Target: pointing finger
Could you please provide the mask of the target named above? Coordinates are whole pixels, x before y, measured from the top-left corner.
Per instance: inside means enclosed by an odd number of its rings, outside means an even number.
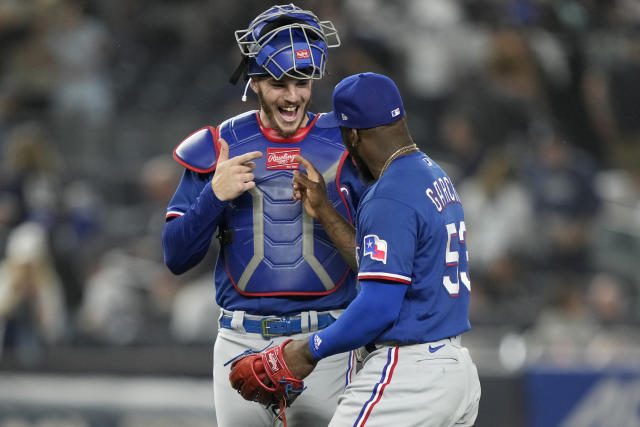
[[[255,159],[260,158],[263,156],[262,152],[258,151],[252,151],[233,158],[232,160],[237,164],[241,164],[249,162]]]
[[[311,179],[317,179],[320,175],[312,163],[302,156],[298,154],[295,156],[295,160],[301,163],[307,171],[308,174]]]
[[[296,173],[293,177],[293,182],[295,187],[301,187],[301,189],[305,189],[317,184],[317,183],[311,180],[305,175],[301,173]]]

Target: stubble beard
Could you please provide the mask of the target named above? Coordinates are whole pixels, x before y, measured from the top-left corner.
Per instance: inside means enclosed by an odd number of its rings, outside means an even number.
[[[354,160],[357,169],[361,180],[366,184],[372,183],[376,180],[374,176],[366,165],[361,157],[357,154],[353,153],[350,150],[350,154]]]
[[[371,171],[364,161],[362,157],[356,152],[353,142],[350,138],[350,134],[346,132],[342,132],[342,135],[344,144],[355,163],[361,180],[367,185],[373,183],[376,179]]]
[[[307,114],[308,108],[311,102],[311,97],[302,107],[303,113],[300,117],[299,121],[297,125],[294,129],[290,130],[286,130],[282,128],[277,120],[276,115],[276,111],[272,108],[273,106],[267,104],[264,100],[261,90],[258,90],[258,97],[261,109],[265,113],[269,120],[272,124],[281,137],[285,138],[289,138],[295,135],[301,126],[304,120],[304,118]],[[278,108],[276,105],[276,109]]]

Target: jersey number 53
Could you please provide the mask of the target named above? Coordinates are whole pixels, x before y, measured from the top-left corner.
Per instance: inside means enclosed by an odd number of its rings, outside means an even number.
[[[471,292],[471,285],[468,272],[468,253],[465,241],[466,227],[464,221],[461,221],[458,229],[455,223],[446,224],[446,228],[448,237],[445,252],[445,273],[443,277],[443,284],[447,291],[451,297],[458,297],[461,283]]]

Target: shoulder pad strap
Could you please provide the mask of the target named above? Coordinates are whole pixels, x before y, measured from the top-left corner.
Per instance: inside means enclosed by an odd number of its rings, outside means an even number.
[[[209,173],[215,170],[217,160],[217,156],[220,150],[218,139],[218,129],[208,126],[194,132],[185,139],[174,149],[173,156],[176,161],[188,169],[200,173]]]

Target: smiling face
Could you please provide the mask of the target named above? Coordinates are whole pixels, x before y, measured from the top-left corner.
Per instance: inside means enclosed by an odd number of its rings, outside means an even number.
[[[258,96],[261,108],[260,113],[260,118],[264,126],[276,129],[282,137],[287,138],[293,136],[299,128],[306,125],[308,121],[307,109],[311,101],[312,80],[304,80],[285,78],[278,80],[271,77],[257,79],[252,78],[250,85],[252,89]]]

